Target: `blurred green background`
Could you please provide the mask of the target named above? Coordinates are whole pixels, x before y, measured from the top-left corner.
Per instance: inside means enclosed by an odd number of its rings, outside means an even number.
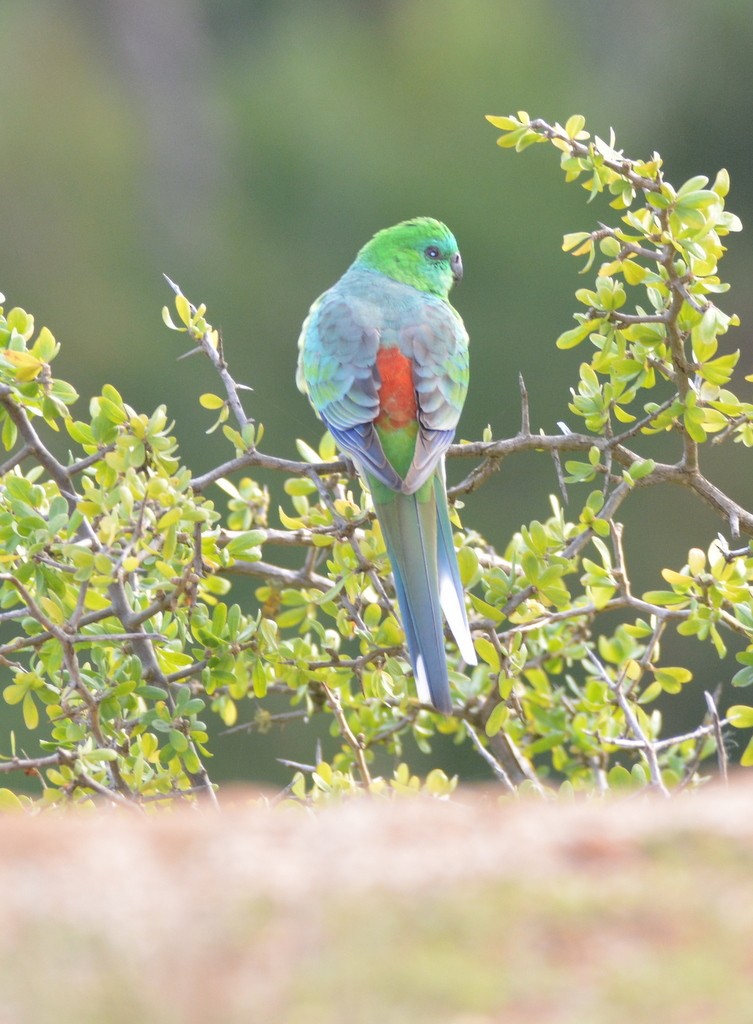
[[[524,109],[553,121],[583,112],[590,130],[607,137],[611,125],[628,156],[643,157],[659,149],[672,182],[727,166],[733,179],[729,205],[748,225],[753,219],[750,122],[753,87],[753,12],[749,0],[636,0],[626,5],[594,0],[275,0],[5,0],[0,9],[4,62],[0,85],[0,223],[3,237],[0,291],[48,325],[64,347],[55,369],[87,399],[109,381],[140,411],[168,404],[185,461],[197,474],[230,455],[223,438],[203,433],[213,418],[196,404],[199,393],[217,388],[208,364],[198,359],[177,363],[181,337],[165,330],[159,312],[170,297],[161,275],[167,272],[222,328],[234,376],[255,388],[246,406],[266,426],[265,450],[294,458],[296,435],[316,442],[319,427],[294,382],[297,331],[311,301],[335,280],[375,229],[422,213],[446,220],[459,239],[467,276],[454,298],[472,338],[472,387],[459,436],[477,439],[488,422],[496,437],[514,433],[519,423],[518,370],[529,385],[532,426],[553,430],[559,419],[580,426],[566,407],[581,353],[556,351],[553,339],[571,324],[580,263],[559,251],[563,232],[589,229],[616,213],[563,182],[555,151],[539,146],[519,156],[499,149],[483,115]],[[626,513],[628,551],[635,557],[635,590],[656,586],[661,565],[682,566],[690,544],[708,545],[720,526],[705,509],[667,488],[657,514],[656,492],[635,495]],[[556,481],[552,466],[541,456],[511,460],[466,506],[465,521],[502,547],[521,522],[547,517]],[[753,259],[745,235],[734,237],[721,274],[734,285],[723,305],[743,318],[726,347],[742,347],[741,373],[753,371],[747,340]],[[240,735],[217,760],[220,773],[253,778],[271,753],[292,756],[275,738]],[[682,711],[693,724],[703,715],[703,690],[735,671],[691,640],[696,678]],[[749,453],[735,449],[719,454],[709,473],[740,502],[753,504]]]

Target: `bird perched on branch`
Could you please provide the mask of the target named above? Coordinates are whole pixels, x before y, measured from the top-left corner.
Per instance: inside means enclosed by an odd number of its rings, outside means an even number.
[[[452,711],[442,623],[443,611],[465,663],[476,664],[447,507],[444,454],[451,443],[469,385],[468,336],[460,316],[448,301],[449,290],[462,276],[462,262],[454,236],[442,222],[421,216],[378,232],[358,253],[355,260],[338,282],[315,301],[303,325],[299,341],[297,383],[344,452],[351,457],[371,493],[391,563],[410,658],[420,699],[446,714]]]

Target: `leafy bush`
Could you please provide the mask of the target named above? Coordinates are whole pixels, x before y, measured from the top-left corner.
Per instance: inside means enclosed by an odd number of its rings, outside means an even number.
[[[659,647],[668,629],[711,644],[723,658],[730,634],[744,639],[734,686],[753,683],[753,555],[738,537],[753,535],[753,514],[714,485],[700,468],[708,444],[753,443],[753,407],[729,389],[739,353],[719,354],[718,339],[738,322],[714,302],[727,287],[716,274],[725,236],[741,224],[725,207],[728,176],[694,177],[675,190],[663,177],[661,159],[629,160],[610,142],[591,137],[577,115],[562,127],[519,115],[490,119],[508,148],[548,142],[559,150],[566,179],[610,196],[616,223],[566,235],[563,248],[597,267],[594,283],[575,292],[581,309],[556,343],[560,349],[588,346],[568,408],[583,428],[549,435],[531,428],[525,389],[521,381],[522,424],[515,437],[454,445],[450,454],[477,462],[451,495],[455,500],[481,486],[504,458],[526,450],[554,459],[562,490],[582,507],[569,517],[555,496],[548,515],[524,525],[501,554],[466,524],[455,536],[480,664],[470,671],[449,647],[456,713],[445,718],[415,700],[381,536],[369,503],[326,435],[317,450],[299,441],[300,463],[262,452],[262,427],[247,415],[218,333],[175,287],[177,325],[165,310],[166,322],[209,358],[222,386],[200,400],[235,451],[231,459],[200,477],[181,465],[165,407],[147,416],[128,407],[109,385],[90,402],[88,418],[74,419],[75,390],[50,371],[59,347],[48,329],[17,307],[0,317],[0,430],[5,451],[0,498],[2,660],[11,674],[2,694],[39,738],[40,756],[26,756],[6,737],[0,771],[37,774],[41,804],[102,798],[130,805],[213,793],[205,717],[266,732],[281,722],[327,716],[333,742],[317,764],[296,769],[283,797],[306,801],[354,791],[450,793],[456,783],[438,767],[419,780],[403,761],[407,736],[427,753],[436,734],[471,743],[506,789],[649,787],[666,791],[698,781],[703,761],[714,756],[725,771],[722,729],[753,725],[753,708],[735,705],[722,720],[710,692],[706,719],[687,735],[664,735],[657,697],[677,694],[693,680],[690,667],[662,663]],[[635,491],[671,482],[714,510],[733,547],[721,535],[706,551],[692,547],[683,566],[663,569],[664,588],[634,595],[618,515]],[[287,502],[277,527],[269,525],[269,494],[252,474],[261,469],[284,473]],[[632,444],[669,434],[677,446],[675,463],[638,455]],[[234,584],[251,577],[259,583],[253,609],[234,599]],[[376,777],[373,755],[383,749],[397,766],[390,777]],[[71,451],[61,460],[47,440],[67,430]],[[284,568],[273,553],[292,548],[301,553],[297,569]],[[4,805],[19,804],[14,791],[2,790]],[[741,759],[753,764],[751,745]]]

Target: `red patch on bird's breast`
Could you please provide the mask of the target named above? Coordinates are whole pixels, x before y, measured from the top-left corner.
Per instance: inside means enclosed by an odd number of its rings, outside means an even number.
[[[380,412],[375,425],[388,429],[400,429],[415,421],[417,416],[417,405],[411,360],[405,356],[396,348],[382,348],[377,354],[376,364],[381,380],[379,392]]]

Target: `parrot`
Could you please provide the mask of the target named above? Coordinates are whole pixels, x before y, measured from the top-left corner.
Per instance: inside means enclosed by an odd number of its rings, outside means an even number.
[[[371,495],[392,569],[397,600],[419,699],[447,716],[452,710],[442,619],[443,612],[466,665],[477,664],[453,539],[446,494],[445,453],[452,441],[469,385],[468,335],[461,318],[448,299],[450,288],[462,279],[463,267],[455,237],[443,223],[430,217],[417,217],[379,231],[362,247],[342,277],[313,303],[300,331],[296,382],[344,454],[350,458]]]

